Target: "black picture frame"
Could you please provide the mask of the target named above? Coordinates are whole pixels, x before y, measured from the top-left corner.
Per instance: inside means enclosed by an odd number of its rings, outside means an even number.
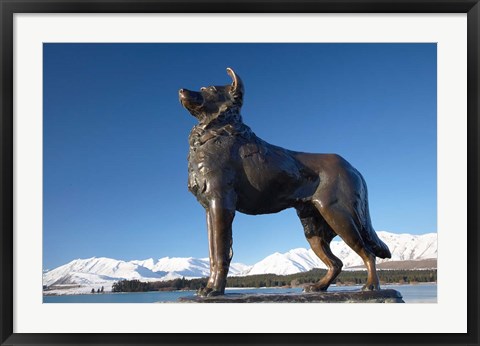
[[[0,178],[1,199],[0,216],[2,227],[0,235],[1,249],[0,259],[1,263],[0,340],[2,345],[188,345],[202,344],[241,345],[279,344],[364,345],[374,344],[393,345],[478,345],[478,323],[479,313],[478,290],[479,286],[478,263],[478,213],[479,178],[478,169],[480,83],[479,54],[480,44],[479,31],[480,5],[478,0],[299,0],[230,0],[185,0],[139,0],[100,1],[34,0],[26,1],[0,0],[1,31],[1,145]],[[468,275],[467,290],[468,294],[467,333],[461,334],[408,333],[396,334],[360,334],[356,333],[336,334],[226,334],[219,337],[212,334],[111,334],[107,333],[95,334],[21,334],[13,332],[13,300],[14,296],[13,285],[13,209],[14,201],[13,184],[14,180],[13,113],[13,16],[17,13],[467,13],[468,74],[467,83],[468,92],[467,96],[468,128],[467,132],[468,154]]]

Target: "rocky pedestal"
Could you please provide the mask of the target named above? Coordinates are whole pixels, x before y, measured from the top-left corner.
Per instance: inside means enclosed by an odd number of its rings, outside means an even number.
[[[304,293],[267,294],[238,294],[232,293],[214,297],[199,297],[199,296],[179,298],[179,302],[190,303],[404,303],[402,296],[398,291],[391,289],[376,291],[346,291],[326,292]]]

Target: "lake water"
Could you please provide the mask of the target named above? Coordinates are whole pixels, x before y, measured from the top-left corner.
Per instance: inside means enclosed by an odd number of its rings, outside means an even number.
[[[169,302],[175,302],[181,297],[186,297],[195,295],[193,291],[176,291],[174,292],[153,292],[131,293],[113,293],[57,296],[43,296],[43,303],[146,303]],[[418,284],[416,285],[384,285],[383,288],[391,288],[401,292],[403,299],[406,303],[437,303],[437,284]],[[274,293],[297,293],[301,292],[301,288],[260,288],[258,289],[227,289],[226,293],[259,293],[263,294]],[[361,286],[338,287],[332,286],[328,291],[349,290],[358,290]]]

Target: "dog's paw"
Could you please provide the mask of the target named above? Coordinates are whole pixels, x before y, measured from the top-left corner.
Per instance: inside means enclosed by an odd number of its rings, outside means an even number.
[[[209,292],[207,296],[207,297],[211,297],[223,295],[224,293],[220,291],[214,290],[213,290]]]
[[[380,285],[378,284],[371,284],[367,283],[362,287],[362,291],[379,291],[380,289]]]
[[[207,287],[206,287],[198,290],[196,294],[197,296],[206,297],[212,297],[222,295],[224,294],[224,292]]]
[[[328,287],[328,285],[320,284],[311,284],[313,285],[308,285],[304,286],[303,291],[303,292],[307,293],[312,292],[323,292],[327,291]]]
[[[200,288],[196,293],[197,296],[203,297],[207,297],[209,293],[213,291],[213,289],[206,287],[202,287],[204,288]]]

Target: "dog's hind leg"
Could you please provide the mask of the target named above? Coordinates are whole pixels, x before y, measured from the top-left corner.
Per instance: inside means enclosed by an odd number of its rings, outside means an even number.
[[[345,243],[357,253],[362,259],[366,265],[368,274],[367,281],[362,290],[380,290],[379,279],[376,270],[376,257],[368,248],[364,242],[359,232],[358,227],[353,217],[353,212],[349,211],[347,206],[337,201],[335,194],[329,193],[315,195],[312,201],[328,224],[332,227],[333,231],[343,239]]]
[[[306,292],[325,291],[335,279],[341,271],[343,265],[342,261],[333,254],[330,248],[330,242],[335,237],[335,233],[333,231],[316,209],[316,208],[309,204],[305,204],[298,208],[297,209],[297,213],[304,228],[305,235],[313,251],[326,265],[328,270],[325,276],[316,283],[312,285],[305,286],[304,291]]]

